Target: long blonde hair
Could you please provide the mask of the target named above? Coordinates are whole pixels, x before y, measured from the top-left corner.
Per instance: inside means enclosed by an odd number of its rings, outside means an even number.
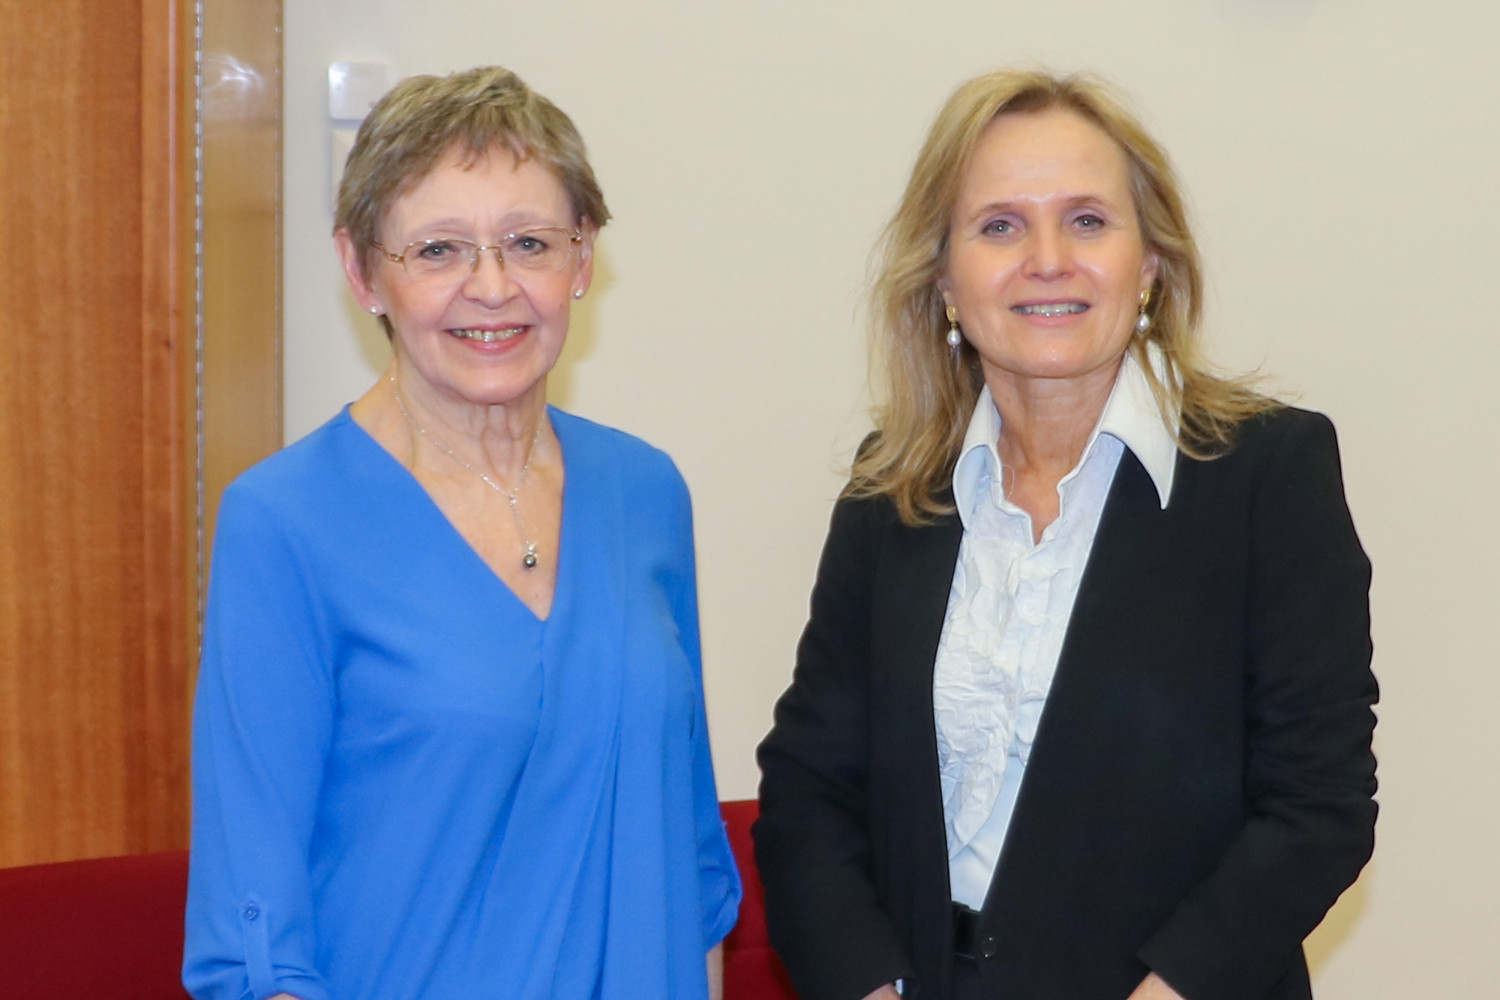
[[[871,297],[873,348],[884,384],[875,414],[877,433],[856,458],[846,496],[890,496],[904,522],[916,525],[954,508],[940,497],[950,484],[954,463],[983,383],[978,354],[965,342],[955,364],[944,338],[948,327],[938,281],[946,266],[950,220],[963,178],[982,132],[998,116],[1062,108],[1077,113],[1103,130],[1124,152],[1144,244],[1160,261],[1150,295],[1152,325],[1128,345],[1146,374],[1164,421],[1177,428],[1178,447],[1191,457],[1208,458],[1227,450],[1237,423],[1275,403],[1253,390],[1251,381],[1213,375],[1202,360],[1199,339],[1202,291],[1201,264],[1174,173],[1165,152],[1099,81],[1079,76],[1057,77],[1041,71],[1000,71],[969,80],[950,97],[929,131],[898,209],[883,232]],[[1147,344],[1159,346],[1166,370],[1159,373],[1147,358]]]

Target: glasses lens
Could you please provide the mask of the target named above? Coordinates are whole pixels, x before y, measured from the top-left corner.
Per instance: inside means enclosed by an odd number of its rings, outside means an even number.
[[[473,242],[455,239],[433,239],[415,242],[407,246],[404,256],[404,265],[413,276],[422,277],[463,274],[471,265],[477,248]]]
[[[539,272],[551,272],[560,269],[568,259],[572,245],[569,231],[551,227],[527,230],[507,236],[500,244],[503,258],[506,266]]]

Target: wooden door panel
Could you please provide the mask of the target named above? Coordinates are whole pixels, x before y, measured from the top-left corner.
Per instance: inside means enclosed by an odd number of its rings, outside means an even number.
[[[212,401],[213,422],[200,422],[200,358],[219,356],[209,325],[200,352],[196,274],[195,11],[185,0],[149,0],[104,4],[89,0],[0,0],[0,527],[0,866],[173,848],[187,845],[187,708],[196,654],[203,467],[224,480],[280,443],[276,194],[279,189],[279,6],[243,0],[205,0],[205,20],[233,8],[239,28],[260,28],[253,41],[263,61],[269,43],[271,95],[262,101],[257,158],[237,165],[238,182],[272,194],[248,228],[233,215],[214,219],[216,236],[234,248],[220,265],[236,269],[242,256],[261,262],[244,297],[255,304],[223,336],[252,340],[235,348],[235,371]]]

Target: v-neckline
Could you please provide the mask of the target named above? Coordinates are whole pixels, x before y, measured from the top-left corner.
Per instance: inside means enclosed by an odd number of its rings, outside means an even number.
[[[558,412],[549,404],[545,411],[557,438],[564,471],[558,540],[556,577],[547,615],[541,616],[515,592],[505,580],[478,552],[462,534],[410,469],[404,464],[353,417],[347,404],[341,415],[399,474],[400,480],[418,494],[432,516],[442,523],[458,546],[504,594],[538,625],[545,626],[555,617],[566,592],[565,583],[571,578],[568,555],[571,548],[567,541],[574,533],[570,528],[572,521],[572,477],[568,465],[569,448],[557,418]]]

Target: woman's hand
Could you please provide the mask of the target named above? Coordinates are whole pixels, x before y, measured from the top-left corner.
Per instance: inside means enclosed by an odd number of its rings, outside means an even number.
[[[1185,999],[1154,972],[1148,975],[1126,1000],[1183,1000]]]
[[[863,1000],[901,1000],[900,994],[896,990],[893,984],[886,984],[875,991],[867,995]]]
[[[709,989],[709,1000],[723,1000],[723,945],[721,941],[706,953],[707,973]]]

